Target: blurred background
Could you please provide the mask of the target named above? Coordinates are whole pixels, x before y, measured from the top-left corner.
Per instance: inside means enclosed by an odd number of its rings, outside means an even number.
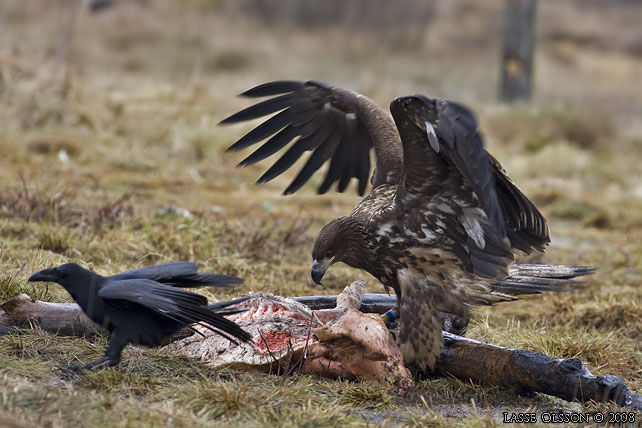
[[[320,80],[361,92],[386,107],[395,96],[416,93],[456,100],[475,110],[488,148],[548,219],[553,240],[545,255],[531,261],[597,266],[594,283],[583,292],[531,297],[522,302],[476,311],[467,335],[503,346],[519,347],[559,357],[580,357],[594,373],[620,375],[633,390],[642,391],[642,134],[642,0],[539,0],[535,9],[532,91],[529,101],[500,103],[505,6],[516,0],[328,0],[324,1],[280,0],[0,0],[0,303],[23,291],[42,300],[70,301],[61,287],[35,287],[25,281],[30,273],[71,260],[105,274],[170,260],[195,260],[204,270],[238,275],[246,279],[239,289],[203,291],[211,299],[226,299],[249,290],[286,295],[336,294],[351,280],[366,278],[368,292],[383,292],[379,283],[364,273],[336,264],[324,278],[324,287],[315,286],[310,279],[311,245],[320,228],[332,218],[349,213],[359,200],[354,183],[342,194],[315,195],[322,173],[291,197],[279,196],[300,168],[296,167],[265,186],[252,184],[276,159],[245,168],[235,167],[249,152],[225,153],[225,149],[257,123],[218,127],[217,122],[251,103],[235,95],[258,84],[277,79]],[[0,372],[5,380],[0,409],[32,414],[57,426],[85,425],[87,414],[99,421],[125,419],[146,413],[156,415],[149,426],[164,424],[178,393],[184,388],[164,358],[174,358],[163,350],[127,358],[135,369],[102,389],[98,381],[60,390],[58,373],[51,371],[52,362],[67,362],[78,355],[88,361],[101,353],[101,346],[34,332],[0,346]],[[189,390],[184,426],[194,426],[202,410],[231,391],[251,391],[236,401],[257,410],[267,404],[258,379],[249,379],[195,403],[201,385]],[[321,383],[318,392],[268,395],[316,400],[307,411],[319,417],[350,413],[338,408],[344,384]],[[417,388],[433,400],[467,404],[479,388],[449,380],[423,382]],[[474,402],[504,405],[504,396],[491,391]],[[301,419],[301,402],[282,404]],[[106,397],[130,392],[136,396],[127,402]],[[155,378],[142,382],[139,373],[153,367]],[[148,385],[169,384],[164,396]],[[107,401],[120,409],[105,417]],[[511,398],[529,408],[531,399]],[[416,402],[422,419],[425,403]]]
[[[289,0],[36,1],[4,0],[0,5],[0,143],[2,158],[0,203],[5,235],[12,237],[2,255],[19,267],[32,262],[35,248],[45,260],[79,258],[91,263],[138,263],[145,259],[188,258],[251,276],[256,273],[247,267],[258,261],[278,262],[278,281],[300,283],[307,268],[308,249],[319,226],[331,218],[348,212],[357,201],[353,186],[344,195],[315,196],[313,183],[291,198],[278,196],[295,171],[264,186],[251,185],[270,162],[238,170],[233,166],[248,153],[224,153],[224,149],[252,125],[217,127],[218,121],[248,104],[234,95],[256,84],[277,79],[318,79],[362,92],[386,107],[395,96],[416,92],[456,100],[476,110],[489,148],[551,220],[553,246],[575,261],[587,258],[582,249],[590,228],[606,234],[635,230],[642,225],[642,166],[642,1],[539,0],[535,13],[533,85],[530,101],[507,104],[499,102],[504,6],[512,2],[472,0],[399,1],[367,0],[312,2]],[[213,247],[184,250],[180,216],[215,227]],[[175,246],[150,233],[131,238],[149,225],[140,219],[178,216]],[[261,235],[270,224],[282,224],[284,236]],[[125,249],[116,254],[104,249],[121,242],[108,233],[121,233]],[[287,248],[302,248],[290,259],[292,271],[282,269]],[[263,254],[265,241],[281,249]],[[18,220],[46,220],[43,227]],[[230,251],[228,266],[217,257]],[[258,274],[256,286],[267,281]]]

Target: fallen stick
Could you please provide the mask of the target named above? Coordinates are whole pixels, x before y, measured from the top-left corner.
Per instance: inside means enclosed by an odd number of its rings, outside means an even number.
[[[366,313],[377,313],[382,314],[396,306],[396,296],[380,293],[367,293],[363,295],[363,299],[361,304],[360,311]],[[330,296],[308,296],[292,297],[292,299],[307,306],[313,310],[330,309],[335,308],[337,297],[335,294]]]
[[[620,378],[612,375],[594,376],[578,358],[556,359],[543,354],[522,350],[504,348],[444,332],[444,345],[436,366],[439,373],[482,384],[497,385],[519,391],[533,391],[558,397],[568,401],[589,402],[587,401],[604,402],[611,401],[619,405],[633,410],[642,411],[642,395],[630,391]]]
[[[382,314],[396,307],[397,301],[395,295],[379,293],[368,293],[363,295],[359,310],[364,313],[375,313]],[[314,311],[326,310],[335,308],[337,301],[337,295],[332,295],[328,296],[306,296],[292,297],[291,299],[307,306]],[[458,318],[446,313],[439,312],[439,316],[441,320],[445,332],[452,333],[458,335],[464,335],[466,331],[468,323],[468,319],[464,319]]]
[[[0,336],[6,335],[10,333],[15,331],[16,329],[9,316],[7,313],[0,313]]]
[[[57,332],[62,335],[90,337],[99,334],[107,334],[106,330],[98,326],[90,320],[76,303],[52,303],[35,300],[26,294],[21,294],[3,303],[0,307],[6,313],[0,313],[0,335],[16,331],[16,327],[20,328],[24,327],[29,328],[33,322],[39,325],[41,329],[51,332]],[[365,294],[360,310],[365,313],[383,313],[395,306],[397,298],[393,295],[381,294]],[[336,308],[337,295],[333,296],[309,296],[295,297],[291,299],[306,305],[313,310]]]
[[[43,330],[69,336],[91,337],[100,334],[107,334],[107,330],[96,324],[86,316],[80,307],[75,303],[52,303],[35,300],[26,294],[21,294],[0,305],[6,313],[0,315],[0,335],[15,332],[20,328],[30,328],[34,323]],[[3,326],[2,320],[15,328]]]
[[[578,358],[558,359],[529,351],[503,348],[444,332],[444,344],[437,365],[438,373],[482,384],[496,385],[519,391],[534,391],[558,397],[570,401],[586,402],[591,401],[603,402],[611,401],[625,408],[642,411],[642,396],[629,390],[621,379],[615,376],[593,376]],[[106,331],[90,321],[75,303],[48,303],[31,299],[27,294],[22,294],[0,305],[7,313],[0,315],[0,330],[9,324],[20,327],[28,327],[37,323],[43,330],[71,336],[91,336]],[[381,313],[388,295],[365,295],[362,306]],[[336,296],[329,296],[325,299],[317,299],[324,296],[314,296],[294,299],[304,303],[308,301],[314,309],[332,299],[336,303]]]

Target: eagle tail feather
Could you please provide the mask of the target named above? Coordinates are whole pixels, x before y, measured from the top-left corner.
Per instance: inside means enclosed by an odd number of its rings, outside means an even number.
[[[492,291],[510,295],[534,294],[544,292],[561,292],[576,291],[580,289],[590,281],[574,279],[576,278],[592,274],[594,273],[593,267],[587,266],[550,265],[534,264],[514,264],[511,268],[507,277],[492,285]]]

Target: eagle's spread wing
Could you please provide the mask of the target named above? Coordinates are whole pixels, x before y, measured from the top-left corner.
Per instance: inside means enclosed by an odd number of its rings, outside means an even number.
[[[550,241],[550,234],[546,219],[510,178],[502,166],[492,155],[488,154],[493,167],[496,189],[502,209],[507,229],[507,233],[513,248],[517,249],[526,253],[530,253],[534,250],[542,250]]]
[[[456,218],[461,226],[457,228],[450,228],[447,233],[452,236],[463,230],[466,234],[452,239],[452,249],[463,262],[468,261],[473,272],[480,275],[492,277],[507,274],[506,268],[513,258],[511,249],[517,249],[528,252],[534,249],[541,249],[548,241],[548,229],[544,218],[505,174],[498,163],[484,149],[482,140],[477,131],[477,123],[471,112],[464,107],[451,102],[431,99],[418,95],[398,98],[390,106],[402,139],[404,151],[404,177],[396,197],[399,205],[423,204],[416,212],[428,218],[435,216],[444,224]]]
[[[225,119],[220,123],[227,124],[250,120],[278,112],[234,143],[228,150],[240,150],[270,138],[238,165],[251,165],[270,156],[294,141],[285,153],[258,179],[259,183],[270,181],[287,170],[307,151],[313,152],[302,169],[284,193],[291,194],[298,190],[326,161],[331,160],[324,180],[318,189],[318,193],[325,193],[336,181],[338,191],[343,192],[353,177],[359,180],[358,190],[360,195],[364,194],[370,169],[370,148],[374,146],[377,157],[376,173],[373,177],[373,186],[398,179],[401,163],[401,144],[391,119],[387,113],[370,100],[356,93],[320,82],[276,81],[263,84],[248,90],[240,95],[247,97],[273,97],[245,109]],[[389,135],[395,136],[394,141],[390,141]]]

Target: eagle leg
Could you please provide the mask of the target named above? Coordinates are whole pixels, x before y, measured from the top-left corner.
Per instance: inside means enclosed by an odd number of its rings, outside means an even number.
[[[439,316],[434,287],[428,287],[424,280],[417,280],[412,274],[406,275],[401,272],[398,276],[401,287],[401,296],[399,300],[399,333],[397,341],[407,367],[415,367],[422,370],[434,368],[436,360],[439,355],[443,343],[442,332],[442,322]]]

